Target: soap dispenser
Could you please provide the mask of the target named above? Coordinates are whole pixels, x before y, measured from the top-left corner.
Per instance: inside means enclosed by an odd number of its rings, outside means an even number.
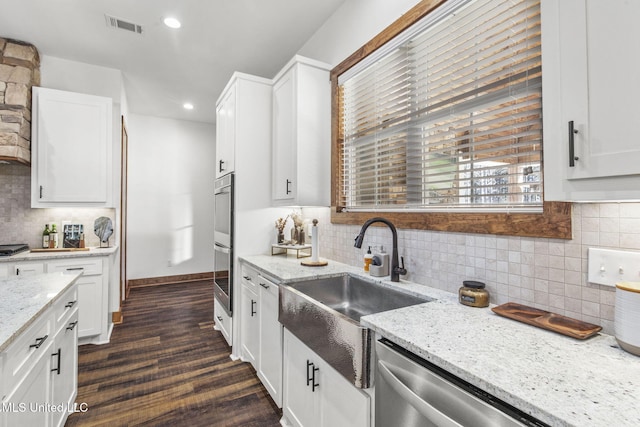
[[[371,246],[369,246],[367,252],[364,256],[364,270],[365,272],[369,272],[370,270],[370,265],[372,261],[373,257],[372,253],[371,252]]]
[[[390,267],[389,258],[389,254],[385,253],[383,248],[381,245],[380,252],[373,255],[372,262],[370,266],[370,276],[381,277],[389,275],[389,265]]]

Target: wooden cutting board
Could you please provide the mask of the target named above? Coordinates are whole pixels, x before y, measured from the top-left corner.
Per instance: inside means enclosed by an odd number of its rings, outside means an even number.
[[[549,330],[578,339],[586,339],[598,333],[603,328],[600,326],[539,309],[512,302],[510,302],[491,308],[497,314],[515,320],[534,326]]]
[[[82,251],[88,251],[91,249],[89,248],[33,248],[35,249],[30,249],[31,252],[63,252]]]

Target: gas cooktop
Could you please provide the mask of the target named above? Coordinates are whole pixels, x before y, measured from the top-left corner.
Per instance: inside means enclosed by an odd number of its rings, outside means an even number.
[[[8,245],[0,245],[0,256],[10,256],[21,252],[28,251],[30,247],[26,244],[10,244]]]

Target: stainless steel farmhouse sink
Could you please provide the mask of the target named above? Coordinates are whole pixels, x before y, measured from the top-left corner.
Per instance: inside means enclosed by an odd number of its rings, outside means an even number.
[[[338,276],[308,280],[288,284],[282,284],[279,288],[280,295],[279,320],[283,325],[357,387],[367,389],[370,385],[372,331],[360,325],[361,316],[428,302],[429,298],[416,296],[349,274]]]

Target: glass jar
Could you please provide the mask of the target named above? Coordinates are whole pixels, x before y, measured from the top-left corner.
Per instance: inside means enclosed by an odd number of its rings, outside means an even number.
[[[468,280],[470,281],[463,281],[463,286],[459,290],[459,301],[461,304],[473,307],[487,307],[489,304],[489,292],[485,289],[485,284],[481,282]]]

